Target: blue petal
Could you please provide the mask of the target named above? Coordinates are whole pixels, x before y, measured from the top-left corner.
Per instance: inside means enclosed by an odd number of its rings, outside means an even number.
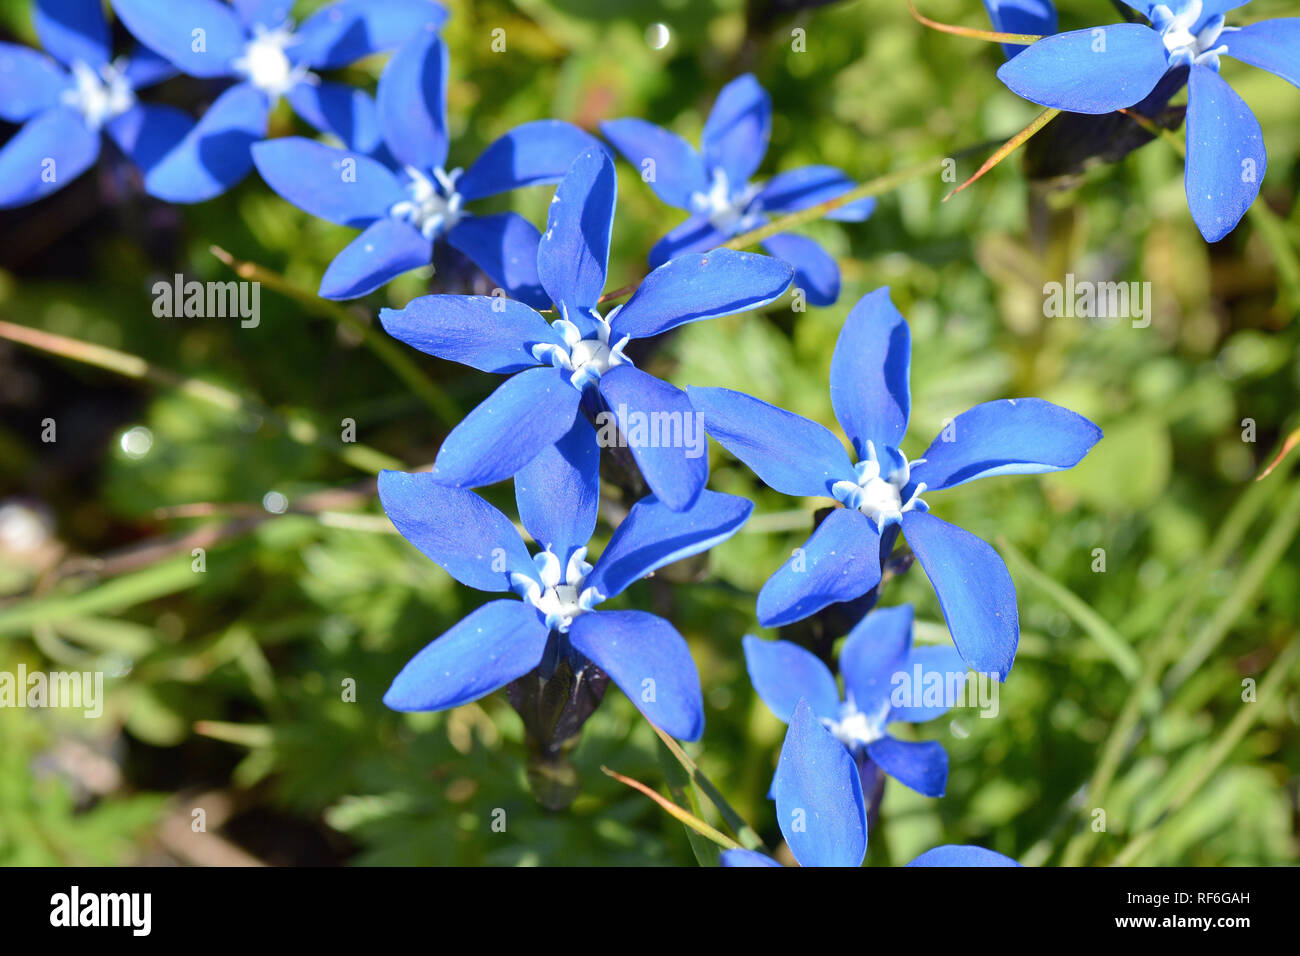
[[[757,196],[757,201],[763,210],[778,213],[798,211],[833,199],[854,187],[854,181],[840,170],[829,166],[813,165],[779,173],[765,184]],[[863,221],[874,211],[875,198],[869,197],[831,211],[826,217],[843,221]]]
[[[649,337],[690,322],[719,317],[760,307],[780,297],[789,286],[793,274],[790,266],[776,258],[726,249],[718,249],[708,253],[682,255],[657,268],[646,277],[630,298],[610,319],[615,340],[625,335],[635,338]]]
[[[343,67],[374,53],[398,47],[415,33],[427,27],[440,28],[448,16],[446,10],[431,0],[342,0],[319,10],[302,23],[295,35],[299,42],[294,48],[298,60],[318,69]]]
[[[692,196],[698,193],[707,194],[711,184],[701,158],[693,146],[678,135],[640,118],[623,118],[601,123],[601,130],[628,162],[633,164],[642,178],[664,203],[682,209],[692,209]]]
[[[954,487],[976,479],[995,475],[1044,473],[1071,468],[1080,461],[1102,436],[1102,430],[1083,416],[1041,399],[1027,398],[994,401],[980,404],[957,416],[931,444],[922,457],[926,460],[912,471],[912,480],[925,483],[928,491]]]
[[[992,547],[974,535],[926,513],[912,511],[904,514],[902,520],[903,534],[934,587],[955,645],[970,668],[982,673],[995,674],[1004,681],[1012,666],[1019,637],[1018,613],[1014,585],[1003,561]]]
[[[457,181],[457,191],[467,202],[522,187],[559,182],[579,155],[588,149],[600,147],[599,141],[573,124],[558,120],[546,119],[526,123],[506,133],[489,145]]]
[[[187,0],[183,4],[170,0],[113,0],[113,8],[118,18],[139,41],[170,61],[183,72],[196,77],[210,77],[232,75],[231,61],[240,56],[247,41],[245,28],[232,8],[215,0]]]
[[[563,340],[542,316],[524,304],[496,296],[428,295],[416,298],[402,309],[381,309],[379,318],[388,334],[425,353],[491,373],[509,374],[540,365],[531,350],[533,345],[547,343],[563,347]]]
[[[244,24],[249,27],[260,26],[269,30],[282,26],[288,17],[293,5],[293,0],[232,0],[232,4]]]
[[[793,286],[803,291],[807,302],[813,306],[824,307],[833,304],[838,298],[840,287],[840,273],[835,261],[818,242],[810,238],[789,233],[782,233],[767,238],[763,242],[764,247],[774,256],[791,266],[794,270]]]
[[[690,387],[687,391],[693,407],[704,416],[705,427],[710,435],[772,488],[787,495],[831,497],[831,487],[838,480],[855,480],[852,465],[840,440],[821,425],[743,393],[721,388]]]
[[[789,723],[799,700],[806,699],[817,717],[829,720],[839,719],[840,698],[835,679],[824,663],[815,655],[799,645],[786,641],[767,641],[747,634],[743,639],[743,647],[750,681],[761,699],[779,720]]]
[[[134,106],[110,121],[106,128],[119,147],[139,168],[147,173],[181,141],[193,126],[193,118],[175,107],[137,102]]]
[[[266,136],[269,105],[263,93],[246,84],[237,84],[224,92],[207,110],[201,119],[178,145],[151,170],[145,181],[148,192],[155,197],[178,203],[192,203],[214,198],[241,181],[252,167],[251,145]]]
[[[925,722],[942,716],[960,701],[967,706],[973,706],[977,703],[972,686],[967,683],[971,678],[965,662],[955,647],[947,645],[913,647],[899,669],[907,675],[907,684],[912,696],[905,696],[902,704],[891,707],[888,720],[915,723]],[[942,700],[936,704],[926,705],[926,690],[933,682],[943,689]],[[948,688],[962,687],[961,693],[968,696],[961,698],[948,697]]]
[[[652,269],[657,268],[671,259],[690,253],[702,252],[714,249],[726,242],[727,236],[717,230],[705,216],[692,216],[673,229],[653,246],[648,256],[648,264]]]
[[[723,867],[781,867],[780,863],[765,855],[752,850],[735,849],[723,851],[720,855],[719,865]]]
[[[461,487],[475,487],[494,483],[513,476],[545,448],[559,440],[572,426],[582,394],[569,383],[565,374],[552,366],[526,370],[510,377],[459,423],[445,439],[436,459],[433,474],[444,483]]]
[[[1144,24],[1118,24],[1057,34],[1036,42],[999,68],[997,75],[1008,88],[1024,98],[1041,105],[1079,113],[1100,114],[1131,106],[1144,99],[1168,69],[1166,51],[1159,34]]]
[[[1227,46],[1227,55],[1272,73],[1300,87],[1300,18],[1277,18],[1249,25],[1238,30],[1224,31],[1218,42]]]
[[[597,611],[577,616],[569,630],[569,639],[575,649],[591,660],[613,680],[652,723],[673,737],[688,741],[698,740],[704,728],[703,704],[698,674],[687,643],[670,623],[652,614],[640,611]]]
[[[32,16],[34,26],[43,48],[69,66],[79,61],[96,68],[107,64],[111,55],[111,48],[109,28],[103,12],[102,0],[35,0]]]
[[[1245,5],[1250,0],[1204,0],[1200,16],[1190,31],[1197,34],[1214,17]],[[1136,8],[1149,17],[1150,8],[1154,7],[1156,3],[1150,3]],[[1276,19],[1265,23],[1277,23]],[[1163,0],[1156,0],[1157,4]],[[1220,43],[1225,42],[1221,38]]]
[[[599,450],[594,429],[583,415],[577,415],[570,430],[554,444],[544,449],[515,475],[514,482],[519,519],[532,538],[557,556],[562,565],[566,564],[573,550],[586,545],[595,529],[599,500]]]
[[[585,583],[608,599],[618,594],[635,581],[669,564],[703,552],[728,539],[745,523],[752,511],[753,503],[741,497],[705,490],[691,509],[676,512],[651,495],[635,503],[614,533]]]
[[[419,652],[401,671],[384,697],[386,706],[399,711],[431,711],[449,709],[481,698],[529,672],[540,663],[545,651],[549,630],[531,606],[516,600],[494,600],[478,608]]]
[[[447,158],[448,140],[446,113],[447,58],[445,46],[436,32],[426,29],[420,31],[394,53],[382,73],[378,85],[377,100],[380,123],[388,149],[399,162],[423,171],[441,168]]]
[[[961,845],[944,845],[930,849],[905,865],[919,867],[1016,867],[1021,866],[1017,862],[1003,855],[980,847]]]
[[[287,201],[316,217],[342,225],[361,228],[386,215],[390,207],[407,197],[395,175],[382,164],[364,155],[333,148],[301,137],[284,137],[254,144],[251,151],[254,163],[267,184]]]
[[[62,101],[62,94],[72,86],[69,76],[49,57],[27,47],[0,42],[0,118],[8,122],[19,123],[41,112],[59,105]]]
[[[334,136],[348,148],[367,154],[372,153],[381,142],[380,125],[377,107],[373,99],[365,92],[343,84],[322,81],[297,83],[285,94],[295,112],[318,130]]]
[[[1057,33],[1057,14],[1051,0],[983,0],[994,29],[999,32],[1045,36]],[[1009,59],[1027,47],[1020,45],[1003,43],[1002,47],[1005,55]]]
[[[897,448],[905,435],[910,417],[910,331],[905,319],[892,303],[888,287],[883,287],[864,296],[851,310],[837,340],[830,371],[830,395],[837,420],[851,440],[859,461],[868,459],[867,442],[873,442],[878,457],[883,461],[886,448]]]
[[[92,165],[100,153],[100,135],[88,128],[80,114],[64,107],[57,107],[38,114],[27,122],[0,150],[0,208],[20,206],[40,199],[66,186]]]
[[[388,218],[382,218],[375,221],[338,254],[324,273],[318,293],[324,299],[345,300],[360,297],[382,286],[398,275],[430,264],[432,243],[409,224]]]
[[[178,72],[174,64],[151,49],[141,44],[136,44],[132,50],[124,68],[123,74],[133,90],[139,91],[175,77]]]
[[[807,701],[800,701],[795,709],[785,738],[772,786],[779,826],[795,859],[803,866],[860,866],[865,855],[867,842],[867,820],[860,780],[854,761],[847,750],[822,725]]]
[[[609,368],[600,379],[598,389],[608,408],[596,424],[602,425],[602,434],[625,441],[651,491],[665,504],[676,511],[689,508],[696,500],[708,479],[707,440],[703,424],[685,392],[629,364]]]
[[[935,741],[915,742],[900,741],[888,735],[874,741],[867,746],[868,756],[889,775],[900,782],[925,796],[940,797],[944,794],[948,773],[948,757],[942,745]]]
[[[868,592],[879,583],[881,574],[880,538],[873,522],[857,511],[837,509],[831,512],[800,549],[765,583],[758,596],[757,612],[760,623],[766,627],[778,627],[804,618],[834,603],[850,601]]]
[[[538,271],[542,283],[553,301],[565,311],[572,313],[595,308],[604,287],[611,231],[617,195],[617,180],[612,162],[602,149],[594,148],[582,153],[574,162],[558,186],[548,211],[547,228],[539,244]]]
[[[511,298],[538,309],[551,308],[551,300],[541,285],[537,270],[537,257],[540,235],[533,225],[517,213],[505,212],[480,216],[476,215],[463,218],[446,234],[447,241],[463,253]]]
[[[759,167],[767,151],[771,124],[771,99],[752,74],[745,74],[728,83],[719,93],[702,132],[702,154],[708,170],[723,169],[731,187],[737,188],[747,181]]]
[[[879,608],[869,613],[854,627],[841,650],[839,665],[845,681],[846,698],[851,699],[858,710],[874,714],[891,695],[893,677],[905,664],[912,641],[913,609],[910,604],[895,607]]]
[[[410,473],[384,470],[378,480],[379,498],[386,513],[402,536],[459,582],[481,591],[502,592],[510,590],[510,573],[521,573],[536,579],[535,567],[523,540],[511,522],[504,514],[473,492],[443,485],[428,472]]]
[[[1186,122],[1185,188],[1192,217],[1206,240],[1215,243],[1232,231],[1256,197],[1267,166],[1267,158],[1259,123],[1247,105],[1215,71],[1203,65],[1194,65],[1190,70]]]

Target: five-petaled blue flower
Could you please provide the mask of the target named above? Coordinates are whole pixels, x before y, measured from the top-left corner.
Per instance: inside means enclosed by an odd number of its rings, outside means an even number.
[[[978,405],[950,421],[921,458],[910,463],[899,448],[910,418],[910,333],[905,319],[891,303],[887,287],[863,296],[850,313],[836,343],[830,370],[830,393],[836,417],[851,441],[858,463],[852,464],[840,439],[823,426],[742,393],[720,388],[689,388],[691,404],[704,415],[707,431],[769,486],[787,495],[830,497],[843,506],[831,512],[802,547],[764,585],[756,602],[760,624],[776,627],[797,621],[834,603],[854,600],[874,589],[901,530],[934,587],[956,647],[971,669],[1005,678],[1012,665],[1020,631],[1014,587],[1004,563],[990,544],[929,514],[922,492],[943,490],[989,475],[1049,472],[1073,467],[1101,437],[1100,429],[1082,416],[1040,399],[999,400]]]
[[[794,704],[772,788],[780,830],[800,867],[859,867],[865,858],[868,834],[862,787],[853,756],[822,723],[808,699],[800,698]],[[948,845],[927,851],[907,865],[912,866],[1019,866],[1013,859],[978,847]],[[778,866],[775,860],[754,851],[734,850],[723,852],[721,862],[725,866]]]
[[[174,74],[172,66],[141,47],[128,58],[111,60],[110,31],[99,0],[36,0],[33,17],[38,38],[55,60],[29,48],[0,42],[0,120],[25,124],[0,150],[0,208],[20,206],[38,200],[72,182],[95,162],[101,151],[101,133],[107,133],[119,147],[145,173],[182,138],[193,122],[188,115],[171,107],[139,103],[135,93]]]
[[[946,689],[967,678],[967,668],[953,646],[912,647],[913,607],[905,605],[872,611],[853,628],[840,653],[839,664],[846,690],[842,701],[833,674],[815,654],[789,641],[765,641],[748,634],[743,643],[750,680],[760,697],[777,718],[788,724],[800,699],[806,699],[821,724],[854,757],[854,775],[867,776],[864,787],[871,785],[871,764],[925,796],[942,797],[946,786],[949,759],[942,745],[935,741],[915,742],[900,741],[886,732],[892,722],[918,723],[942,716],[955,701],[946,699]],[[927,701],[923,696],[932,683],[945,691]],[[813,768],[799,768],[796,758],[785,773],[813,773]],[[806,750],[796,741],[792,750],[796,757]],[[773,783],[774,796],[781,780]]]
[[[598,144],[596,139],[571,124],[553,120],[528,122],[495,140],[467,170],[444,168],[448,153],[446,106],[447,58],[445,46],[432,28],[425,28],[398,49],[382,73],[378,88],[378,114],[384,144],[373,157],[336,149],[299,137],[269,140],[253,146],[253,158],[263,178],[283,197],[316,217],[365,230],[335,258],[323,276],[319,294],[328,299],[350,299],[372,291],[402,273],[431,263],[433,243],[444,240],[467,256],[511,297],[544,309],[551,304],[537,276],[538,229],[515,212],[471,216],[464,204],[516,188],[558,182],[578,154]]]
[[[1208,242],[1218,241],[1234,228],[1257,195],[1267,162],[1261,129],[1251,110],[1219,74],[1220,56],[1226,54],[1300,85],[1300,18],[1270,19],[1240,28],[1224,26],[1224,14],[1248,0],[1171,0],[1167,4],[1125,0],[1148,19],[1151,24],[1126,23],[1062,33],[1036,41],[998,69],[998,77],[1016,94],[1041,105],[1079,113],[1100,114],[1131,107],[1143,100],[1172,70],[1185,77],[1188,86],[1185,185],[1189,208],[1196,225]]]
[[[779,297],[790,284],[791,268],[776,258],[727,250],[684,255],[653,270],[625,303],[604,316],[596,309],[604,286],[616,194],[616,176],[610,157],[599,147],[580,154],[555,191],[537,257],[537,276],[561,317],[552,323],[526,304],[495,296],[432,295],[418,298],[401,310],[381,310],[380,319],[388,333],[423,351],[485,371],[511,376],[449,433],[438,454],[432,474],[443,483],[459,487],[485,486],[516,474],[546,448],[568,434],[585,455],[597,453],[599,436],[588,419],[601,422],[602,434],[609,436],[615,422],[651,491],[668,507],[679,510],[692,506],[707,481],[708,465],[702,430],[697,444],[684,440],[698,420],[685,393],[637,368],[623,352],[629,340],[652,336],[686,323],[757,308]],[[650,422],[654,428],[638,439],[638,426]]]
[[[686,252],[706,251],[766,223],[769,215],[793,212],[839,196],[853,187],[853,181],[840,170],[827,166],[810,166],[783,172],[762,185],[749,182],[766,155],[771,125],[771,98],[752,75],[745,74],[723,87],[703,128],[700,151],[675,134],[639,118],[625,118],[601,123],[602,132],[630,162],[636,165],[660,199],[671,206],[689,211],[692,215],[655,245],[648,258],[651,268]],[[836,261],[814,240],[783,232],[764,240],[765,249],[795,268],[795,283],[812,305],[830,305],[839,297],[840,277]],[[863,221],[871,215],[876,201],[870,197],[833,210],[826,218],[844,221]]]
[[[657,568],[706,550],[734,534],[748,518],[753,504],[744,498],[706,491],[689,511],[672,511],[651,495],[634,504],[593,566],[586,561],[587,543],[596,523],[598,455],[585,453],[570,441],[543,453],[533,469],[515,481],[520,521],[543,550],[532,556],[509,518],[471,491],[443,486],[429,473],[381,472],[378,489],[383,507],[401,534],[462,584],[489,592],[514,591],[522,600],[496,600],[483,605],[424,648],[399,673],[383,700],[391,708],[404,711],[442,710],[475,700],[540,667],[544,677],[565,656],[577,669],[589,660],[611,678],[652,722],[677,738],[696,741],[702,733],[704,720],[699,677],[686,642],[669,622],[645,611],[603,611],[596,607]]]
[[[230,78],[236,81],[217,98],[172,151],[147,174],[150,193],[173,202],[192,203],[214,198],[241,181],[253,167],[249,147],[266,136],[269,111],[282,96],[313,127],[367,153],[379,144],[379,124],[374,101],[368,94],[344,84],[325,81],[314,71],[343,67],[373,53],[396,47],[423,26],[439,27],[448,17],[444,9],[430,0],[340,0],[316,12],[295,29],[288,16],[293,0],[234,0],[230,6],[217,0],[111,0],[118,16],[135,37],[191,77]]]

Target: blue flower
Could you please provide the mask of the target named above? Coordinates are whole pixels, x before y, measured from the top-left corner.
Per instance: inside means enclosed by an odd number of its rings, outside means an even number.
[[[175,71],[148,50],[136,49],[129,58],[111,59],[110,30],[98,0],[36,0],[33,19],[38,37],[54,59],[26,47],[0,42],[0,119],[24,125],[0,150],[0,209],[24,205],[62,189],[95,163],[101,151],[101,134],[106,133],[136,165],[147,172],[185,133],[193,121],[182,111],[166,106],[140,103],[135,93],[164,79]]]
[[[934,587],[956,646],[971,669],[1005,678],[1012,665],[1020,631],[1014,588],[1006,567],[992,547],[977,537],[931,515],[921,495],[992,475],[1051,472],[1073,467],[1102,436],[1099,428],[1080,415],[1040,399],[1000,400],[977,405],[950,422],[918,461],[909,462],[899,448],[910,418],[910,334],[906,321],[890,301],[887,287],[864,296],[849,314],[835,347],[830,372],[831,401],[837,418],[851,440],[857,464],[851,462],[840,439],[820,425],[752,397],[722,388],[690,388],[691,404],[704,415],[707,431],[773,489],[789,495],[830,497],[843,506],[831,512],[802,547],[764,585],[756,602],[760,624],[776,627],[797,621],[833,603],[854,600],[878,586],[883,559],[889,555],[901,530]]]
[[[867,823],[861,784],[852,756],[821,722],[807,699],[800,698],[794,705],[789,728],[783,744],[772,795],[776,803],[778,825],[795,860],[803,867],[859,867],[865,858],[867,843]],[[980,847],[950,846],[937,847],[912,860],[909,866],[1017,866],[1014,860]],[[751,850],[731,850],[723,852],[720,863],[728,867],[779,866],[772,858]]]
[[[223,92],[166,158],[150,170],[145,183],[153,194],[174,202],[193,203],[216,197],[242,180],[252,168],[251,145],[266,136],[269,111],[282,96],[307,123],[364,153],[379,144],[379,123],[374,102],[365,92],[323,79],[314,71],[341,67],[379,51],[396,47],[419,29],[440,27],[448,15],[433,0],[341,0],[317,11],[295,29],[288,17],[292,0],[236,0],[231,6],[214,0],[112,0],[118,16],[134,36],[186,74],[203,78],[230,78],[237,81]]]
[[[1126,23],[1062,33],[1037,41],[1003,65],[997,75],[1015,93],[1040,105],[1079,113],[1100,114],[1134,106],[1146,98],[1170,72],[1188,84],[1185,185],[1190,213],[1206,241],[1218,241],[1234,228],[1254,199],[1266,170],[1267,160],[1260,125],[1246,104],[1219,74],[1221,54],[1231,56],[1300,85],[1300,18],[1271,19],[1240,28],[1224,26],[1224,13],[1243,4],[1243,0],[1171,0],[1170,4],[1137,1],[1129,4],[1147,17],[1151,24]]]
[[[499,599],[483,605],[424,648],[398,674],[383,701],[399,711],[445,710],[475,700],[540,667],[545,677],[564,656],[578,668],[588,660],[605,672],[656,726],[681,739],[698,740],[704,723],[699,677],[685,641],[669,622],[644,611],[601,610],[598,606],[653,570],[708,549],[733,535],[748,518],[753,504],[740,497],[705,491],[688,511],[674,512],[650,495],[634,504],[593,566],[586,561],[588,540],[595,526],[597,505],[597,460],[567,444],[544,453],[535,468],[515,482],[520,521],[543,550],[533,556],[508,518],[471,491],[443,486],[429,473],[381,472],[378,492],[386,513],[406,539],[461,583],[486,592],[514,592],[521,600]]]
[[[764,184],[749,182],[766,154],[771,126],[771,98],[752,75],[745,74],[723,87],[705,124],[699,151],[674,133],[635,117],[601,123],[602,132],[631,163],[635,164],[661,200],[692,215],[662,239],[650,252],[649,263],[652,268],[682,253],[708,250],[768,222],[768,214],[790,213],[829,200],[851,189],[855,183],[839,170],[826,166],[810,166],[783,172]],[[818,243],[805,237],[783,233],[764,240],[765,249],[795,268],[795,284],[813,305],[830,305],[839,297],[840,277],[836,263]],[[832,211],[826,218],[854,222],[869,218],[876,200],[867,198]]]
[[[433,472],[438,481],[458,487],[475,487],[508,479],[567,433],[586,456],[596,455],[599,441],[625,440],[651,491],[668,507],[680,510],[692,506],[707,481],[707,449],[702,427],[684,392],[638,369],[623,351],[630,340],[652,336],[689,322],[735,313],[764,305],[782,295],[791,281],[791,267],[774,258],[725,250],[681,256],[652,271],[626,302],[603,317],[597,309],[604,283],[616,197],[615,169],[603,149],[593,147],[578,157],[555,191],[535,263],[540,283],[561,316],[551,323],[527,304],[495,296],[432,295],[418,298],[401,310],[381,310],[380,319],[388,333],[425,352],[485,371],[511,376],[450,432],[439,451]],[[601,424],[601,437],[587,419]]]
[[[913,607],[906,605],[869,612],[852,630],[841,651],[839,662],[846,690],[842,701],[831,672],[817,656],[796,644],[745,636],[744,647],[749,675],[757,693],[777,718],[789,724],[798,701],[805,698],[823,727],[848,750],[854,760],[853,774],[860,776],[873,764],[905,785],[928,797],[943,796],[949,765],[944,747],[935,741],[905,742],[888,735],[886,727],[896,721],[916,723],[939,717],[951,707],[952,700],[923,707],[921,691],[937,680],[945,689],[951,682],[949,674],[965,681],[968,669],[952,646],[912,647]]]
[[[448,152],[446,105],[447,57],[445,46],[433,30],[424,30],[395,52],[378,81],[378,114],[384,145],[372,156],[336,149],[297,136],[255,144],[252,156],[262,176],[281,196],[316,217],[365,230],[334,259],[322,278],[319,295],[332,299],[350,299],[369,293],[401,273],[430,264],[434,243],[443,240],[462,252],[513,298],[544,309],[551,304],[537,277],[538,230],[514,212],[472,216],[465,204],[519,187],[557,182],[577,155],[598,141],[572,124],[548,119],[524,124],[494,141],[467,170],[445,168]]]

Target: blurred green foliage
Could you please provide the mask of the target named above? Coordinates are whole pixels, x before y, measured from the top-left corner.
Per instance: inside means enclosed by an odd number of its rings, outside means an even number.
[[[689,326],[652,357],[652,369],[678,383],[735,387],[827,423],[830,352],[845,314],[861,294],[886,283],[912,327],[914,412],[906,453],[917,456],[945,420],[980,400],[1038,394],[1094,418],[1107,435],[1079,469],[1058,476],[996,479],[957,489],[931,502],[942,517],[1013,550],[1024,639],[993,720],[966,711],[918,730],[948,747],[952,768],[947,797],[930,801],[890,783],[867,861],[897,864],[940,842],[974,842],[1032,863],[1059,863],[1068,839],[1094,820],[1081,792],[1133,686],[1059,589],[1077,596],[1145,665],[1173,618],[1175,659],[1208,640],[1210,654],[1184,681],[1141,699],[1142,742],[1122,763],[1087,862],[1105,862],[1162,815],[1243,706],[1261,711],[1205,787],[1168,819],[1138,862],[1199,865],[1295,861],[1300,707],[1294,672],[1273,698],[1243,704],[1243,679],[1258,679],[1298,633],[1300,580],[1291,461],[1258,486],[1251,482],[1297,419],[1297,278],[1284,261],[1300,247],[1300,93],[1272,75],[1226,60],[1223,70],[1259,117],[1270,156],[1257,214],[1216,247],[1203,243],[1186,212],[1180,157],[1162,141],[1050,191],[1007,162],[949,203],[939,176],[901,187],[862,226],[820,222],[806,228],[840,260],[846,284],[836,307],[795,313],[786,300],[758,313]],[[444,715],[394,715],[378,699],[411,654],[480,603],[389,530],[365,475],[262,418],[231,414],[183,394],[0,342],[0,490],[15,516],[45,516],[49,530],[0,542],[0,668],[104,669],[111,675],[105,716],[92,722],[58,711],[0,710],[0,863],[228,862],[243,852],[268,863],[469,864],[689,864],[694,858],[681,826],[599,770],[604,765],[663,789],[655,736],[628,701],[612,690],[575,751],[584,793],[567,813],[543,812],[526,789],[520,721],[500,694]],[[958,156],[959,179],[1038,112],[996,82],[997,46],[923,30],[900,1],[854,0],[791,15],[732,0],[602,3],[580,0],[450,2],[452,161],[459,164],[518,122],[553,115],[593,129],[601,119],[638,114],[695,140],[714,94],[734,74],[752,69],[774,97],[773,141],[762,175],[809,163],[835,164],[862,180],[933,157]],[[5,220],[0,319],[136,354],[162,368],[213,383],[334,435],[352,418],[360,441],[414,467],[432,460],[445,429],[378,359],[323,314],[264,289],[259,328],[219,319],[155,319],[149,289],[160,278],[228,279],[212,243],[310,289],[353,232],[312,219],[276,197],[255,175],[226,197],[181,211],[157,206],[101,173]],[[740,650],[758,586],[807,533],[815,505],[778,497],[715,448],[713,487],[757,500],[753,525],[701,561],[638,584],[621,601],[668,615],[689,639],[705,685],[708,727],[694,753],[704,771],[773,847],[780,843],[766,791],[784,730],[749,689]],[[1151,327],[1042,316],[1043,285],[1064,276],[1151,282]],[[623,162],[609,286],[639,278],[649,246],[678,220]],[[889,585],[883,603],[915,602],[920,640],[948,640],[930,585],[915,571]],[[416,355],[417,363],[465,410],[489,392],[495,379]],[[365,319],[429,290],[428,273],[404,276],[356,307]],[[1065,0],[1062,30],[1117,19],[1102,0]],[[985,26],[978,2],[927,0],[924,12],[942,21]],[[28,3],[4,0],[0,30],[31,43]],[[1242,528],[1213,566],[1195,573],[1235,508]],[[502,201],[540,223],[550,191],[538,188]],[[1257,0],[1240,12],[1248,20],[1298,13],[1284,0]],[[153,436],[147,454],[127,454],[120,437],[140,424]],[[161,93],[193,104],[210,94],[181,80]],[[259,505],[270,490],[287,496],[291,513],[275,517]],[[352,67],[351,79],[372,86],[384,59]],[[671,31],[666,48],[652,49],[645,31],[660,21]],[[56,419],[58,442],[40,442],[43,419]],[[194,807],[208,811],[208,833],[191,830]],[[511,511],[508,485],[486,495]],[[490,48],[496,27],[506,30],[506,53]],[[281,109],[273,134],[298,130]]]

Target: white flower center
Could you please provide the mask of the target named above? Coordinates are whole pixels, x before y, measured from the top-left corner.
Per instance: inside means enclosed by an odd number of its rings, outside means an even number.
[[[584,338],[577,326],[566,318],[557,319],[551,327],[560,332],[566,343],[565,347],[550,343],[534,345],[532,352],[537,361],[570,371],[570,381],[578,391],[595,386],[606,371],[621,364],[632,364],[622,351],[631,337],[625,336],[612,347],[609,343],[611,331],[609,323],[617,312],[617,308],[605,319],[593,311],[590,316],[595,320],[596,336]]]
[[[860,745],[865,746],[885,736],[885,724],[890,708],[888,700],[884,701],[878,713],[870,714],[858,710],[851,699],[841,703],[838,720],[823,719],[823,723],[836,739],[850,749]]]
[[[539,611],[549,628],[566,634],[575,617],[588,612],[606,598],[593,587],[583,588],[583,584],[592,567],[585,559],[587,548],[575,549],[562,576],[559,558],[547,548],[533,557],[541,583],[531,576],[515,572],[510,575],[512,589]]]
[[[1151,11],[1150,18],[1153,26],[1160,34],[1168,54],[1170,66],[1202,64],[1218,69],[1219,55],[1226,51],[1226,45],[1215,45],[1224,27],[1224,17],[1220,14],[1210,18],[1197,33],[1192,32],[1203,13],[1203,0],[1175,0],[1170,4],[1157,4]]]
[[[394,204],[389,210],[390,217],[409,222],[430,240],[444,234],[452,228],[464,217],[462,196],[455,191],[455,183],[463,170],[457,168],[449,173],[440,168],[434,169],[429,177],[417,169],[407,166],[404,170],[408,178],[406,190],[410,198]]]
[[[910,467],[923,463],[924,459],[909,463],[900,451],[902,465],[886,476],[882,476],[874,445],[868,440],[867,445],[868,459],[854,465],[855,481],[843,480],[835,482],[832,488],[832,495],[847,507],[856,509],[874,521],[880,533],[888,524],[900,521],[903,514],[925,504],[919,498],[926,486],[923,482],[918,484],[906,502],[902,498],[902,493],[910,481]]]
[[[135,95],[119,63],[106,64],[98,71],[82,61],[76,61],[71,67],[76,88],[63,91],[62,99],[65,104],[81,113],[90,128],[99,129],[106,123],[130,109],[135,103]]]
[[[759,187],[745,183],[738,189],[733,191],[723,170],[719,168],[714,170],[712,182],[708,193],[696,192],[691,195],[692,210],[698,214],[707,216],[710,222],[718,231],[729,234],[745,231],[758,224],[761,217],[757,212],[746,212],[757,192]]]
[[[294,67],[285,51],[286,47],[297,41],[289,28],[282,27],[272,31],[258,30],[246,45],[241,56],[232,61],[232,67],[254,87],[272,98],[279,98],[300,82],[307,80],[310,75],[305,65]]]

